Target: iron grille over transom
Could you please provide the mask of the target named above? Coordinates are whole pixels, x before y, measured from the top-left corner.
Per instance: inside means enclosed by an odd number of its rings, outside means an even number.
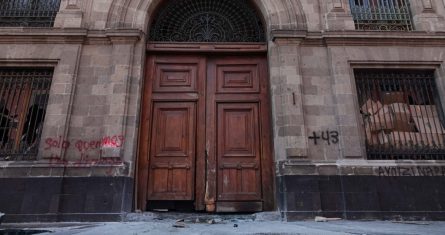
[[[409,31],[413,30],[409,0],[349,0],[350,6],[356,29],[382,31]]]
[[[0,0],[0,27],[52,27],[57,13],[59,9],[61,0]]]
[[[48,69],[0,68],[0,160],[33,160],[37,154],[41,134],[48,101],[49,93],[53,71]]]
[[[255,11],[252,7],[248,0],[170,0],[154,19],[150,33],[150,40],[162,42],[265,42],[263,25]]]
[[[445,160],[445,122],[439,95],[434,78],[434,71],[411,71],[379,70],[356,70],[355,73],[360,109],[363,119],[366,138],[367,157],[371,160],[391,160],[400,159],[423,160]]]

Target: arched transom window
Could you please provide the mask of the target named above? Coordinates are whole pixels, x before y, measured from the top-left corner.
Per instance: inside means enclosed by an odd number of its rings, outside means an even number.
[[[167,42],[265,42],[263,25],[255,10],[248,0],[169,0],[158,13],[153,20],[150,31],[150,41]]]

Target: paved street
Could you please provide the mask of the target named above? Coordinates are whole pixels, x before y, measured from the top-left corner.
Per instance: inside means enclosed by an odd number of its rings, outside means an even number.
[[[129,234],[133,235],[140,234],[154,234],[158,235],[167,234],[200,234],[205,235],[246,234],[250,235],[259,234],[286,234],[317,234],[335,235],[339,234],[380,235],[413,235],[417,234],[434,235],[440,235],[445,234],[445,222],[432,222],[426,221],[412,222],[390,221],[346,221],[342,220],[338,221],[320,222],[309,221],[295,222],[287,222],[264,220],[247,216],[241,217],[209,217],[197,216],[193,219],[192,215],[186,216],[185,219],[178,219],[179,215],[167,217],[139,216],[127,219],[137,222],[103,223],[65,223],[43,224],[3,224],[1,229],[25,229],[46,230],[47,232],[42,234],[61,235],[92,235],[103,234],[112,235]]]

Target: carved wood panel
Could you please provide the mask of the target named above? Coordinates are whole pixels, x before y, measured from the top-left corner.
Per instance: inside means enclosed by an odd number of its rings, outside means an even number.
[[[260,150],[259,137],[258,104],[240,103],[232,104],[224,103],[218,105],[217,124],[217,143],[218,185],[218,201],[258,201],[262,199],[261,194]]]
[[[259,69],[257,64],[240,64],[238,65],[230,65],[218,66],[217,71],[217,79],[218,77],[217,86],[217,93],[259,93],[259,84],[260,82],[258,69]]]
[[[178,103],[158,102],[154,103],[153,114],[152,140],[148,196],[148,200],[193,200],[194,182],[195,139],[196,119],[195,104],[190,102]]]
[[[196,92],[197,90],[198,71],[199,61],[191,61],[177,60],[179,61],[171,60],[167,61],[157,60],[155,65],[155,69],[156,79],[153,80],[154,84],[153,89],[154,92]]]

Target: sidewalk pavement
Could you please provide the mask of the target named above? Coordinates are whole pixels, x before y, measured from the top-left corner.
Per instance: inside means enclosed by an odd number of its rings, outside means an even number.
[[[178,214],[171,216],[164,217],[148,215],[131,216],[126,218],[127,222],[103,223],[61,223],[39,224],[1,224],[0,234],[8,234],[1,231],[11,230],[15,229],[22,230],[22,233],[9,233],[13,234],[27,235],[32,234],[30,230],[44,230],[48,232],[41,234],[62,235],[96,235],[100,234],[113,235],[120,235],[153,234],[157,235],[170,234],[175,234],[224,235],[228,234],[263,235],[269,234],[276,235],[289,235],[293,234],[322,235],[352,234],[357,235],[416,235],[420,234],[431,235],[445,235],[445,222],[413,221],[347,221],[343,220],[324,222],[307,221],[295,222],[284,222],[280,221],[254,218],[247,216],[197,216],[190,215],[179,218],[182,214]]]

